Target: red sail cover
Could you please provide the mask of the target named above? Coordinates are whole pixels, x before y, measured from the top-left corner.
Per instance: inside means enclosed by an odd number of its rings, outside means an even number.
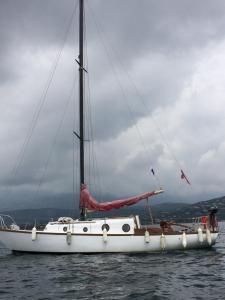
[[[86,185],[83,185],[82,187],[80,199],[80,206],[81,208],[85,208],[92,211],[108,211],[112,209],[118,209],[124,206],[129,206],[137,203],[140,201],[163,192],[161,189],[157,191],[148,192],[144,194],[137,196],[124,199],[115,200],[110,202],[105,202],[101,203],[97,202],[95,198],[91,195]]]

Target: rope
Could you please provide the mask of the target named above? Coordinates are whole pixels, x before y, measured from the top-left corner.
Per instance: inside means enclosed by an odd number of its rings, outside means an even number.
[[[153,223],[154,225],[154,222],[151,208],[149,204],[148,199],[146,199],[147,207],[150,219],[152,225]]]

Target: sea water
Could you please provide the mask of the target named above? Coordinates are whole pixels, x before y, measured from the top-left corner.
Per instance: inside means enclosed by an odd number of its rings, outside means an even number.
[[[109,254],[87,255],[76,254],[72,255],[49,255],[25,254],[15,255],[0,245],[0,299],[43,299],[108,299],[169,299],[173,300],[180,299],[225,299],[225,234],[224,222],[221,227],[222,232],[219,237],[217,243],[213,248],[204,250],[194,250],[170,252],[166,252],[158,254]]]

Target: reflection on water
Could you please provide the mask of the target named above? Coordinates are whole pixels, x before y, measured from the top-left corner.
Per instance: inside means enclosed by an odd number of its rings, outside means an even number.
[[[72,255],[30,255],[26,254],[14,255],[0,245],[0,299],[48,299],[152,299],[156,300],[173,299],[224,299],[225,291],[225,235],[221,234],[215,247],[208,250],[179,251],[175,252],[158,254],[134,254],[130,255],[126,254]]]

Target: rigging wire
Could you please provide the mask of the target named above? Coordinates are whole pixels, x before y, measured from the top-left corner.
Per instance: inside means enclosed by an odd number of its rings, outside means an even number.
[[[17,159],[13,168],[11,172],[11,177],[13,181],[17,177],[18,171],[22,164],[32,136],[35,129],[41,112],[43,108],[46,101],[48,92],[52,82],[63,51],[71,28],[76,11],[78,6],[78,2],[76,2],[74,7],[72,11],[72,13],[65,31],[63,39],[62,44],[56,56],[56,58],[53,64],[43,92],[38,103],[35,111],[29,128],[23,144],[19,153]]]
[[[145,102],[145,100],[143,96],[140,92],[131,76],[123,64],[123,63],[114,47],[113,48],[111,44],[112,49],[114,52],[117,58],[117,59],[121,66],[121,68],[124,72],[133,86],[138,96],[149,115],[151,119],[151,120],[159,133],[160,133],[161,139],[167,147],[174,161],[176,162],[180,169],[182,169],[180,162],[179,162],[171,148],[163,132],[157,123],[154,119],[149,108]]]
[[[47,171],[51,157],[57,141],[58,136],[61,130],[65,117],[67,111],[72,99],[74,93],[75,85],[73,81],[73,85],[69,96],[66,103],[58,126],[52,143],[46,160],[44,166],[43,172],[38,185],[36,192],[34,196],[34,199],[36,199],[40,191],[42,185],[44,181]],[[75,82],[76,84],[76,79]]]
[[[90,80],[89,73],[86,73],[87,81],[87,91],[85,99],[87,110],[86,108],[87,115],[86,120],[88,121],[87,124],[88,139],[89,143],[88,152],[89,159],[88,168],[88,178],[89,186],[93,186],[96,190],[96,194],[97,192],[100,199],[102,198],[102,194],[101,181],[100,174],[98,166],[98,162],[96,153],[95,148],[94,128],[93,123],[92,110],[90,98],[91,98],[90,85]],[[89,67],[88,60],[88,51],[86,33],[86,26],[85,17],[84,20],[84,25],[85,53],[85,58],[87,69],[88,71],[88,65]],[[93,178],[93,184],[92,181],[92,176]]]
[[[128,109],[130,116],[133,121],[134,126],[136,130],[136,133],[142,145],[145,152],[145,154],[148,160],[149,160],[150,154],[149,156],[149,151],[145,143],[139,128],[138,128],[134,112],[133,112],[128,100],[124,89],[117,74],[117,70],[116,69],[112,63],[113,58],[111,54],[104,41],[103,37],[102,32],[96,18],[93,10],[87,1],[89,9],[92,15],[100,40],[102,43],[105,49],[105,51],[106,53],[114,75],[117,80],[119,86],[122,93],[123,99]],[[161,186],[159,178],[156,174],[153,177],[155,181],[159,187]],[[153,166],[152,161],[151,164]]]
[[[73,191],[74,205],[76,202],[76,196],[80,197],[79,196],[80,186],[78,178],[79,178],[79,151],[75,151],[76,147],[76,141],[77,139],[73,136],[73,174],[73,181],[72,185],[73,187]],[[73,126],[73,132],[76,131],[76,108],[77,108],[75,99],[75,97],[73,102],[74,104],[73,113],[74,117]],[[79,95],[77,95],[77,99],[79,99]]]
[[[131,76],[125,67],[120,57],[114,47],[110,44],[112,51],[113,53],[114,51],[115,60],[119,62],[121,69],[124,73],[128,79],[129,81],[133,86],[139,99],[140,99],[145,109],[148,113],[153,124],[159,133],[160,136],[162,141],[169,151],[170,154],[172,158],[177,165],[180,170],[182,170],[182,166],[171,147],[162,130],[157,122],[152,115],[150,110],[146,103],[144,98],[143,96],[140,92]],[[101,29],[101,25],[98,23],[93,10],[91,6],[89,4],[89,8],[92,14],[96,27],[105,49],[107,49],[107,48],[102,38],[103,36],[103,30],[99,30]],[[159,178],[158,178],[155,173],[154,177],[155,176],[159,184]],[[142,143],[143,141],[141,135],[139,135],[139,139],[141,136]],[[109,53],[108,49],[107,51]],[[145,148],[146,150],[146,145]]]
[[[76,176],[75,171],[75,161],[76,163],[75,158],[75,139],[73,135],[73,143],[72,160],[72,190],[74,202],[75,203],[75,174]],[[76,128],[75,130],[76,124],[76,117],[75,119],[76,113],[76,103],[75,98],[76,100],[75,94],[74,92],[73,110],[73,132],[75,132]]]

